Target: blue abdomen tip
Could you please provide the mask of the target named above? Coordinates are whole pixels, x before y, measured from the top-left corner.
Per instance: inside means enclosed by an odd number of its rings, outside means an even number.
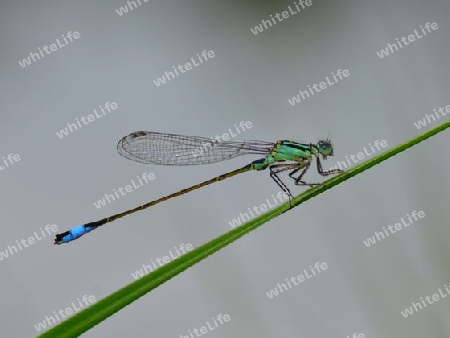
[[[86,226],[82,225],[71,229],[70,231],[70,235],[67,235],[72,237],[71,240],[75,239],[81,236],[87,232],[85,227]]]

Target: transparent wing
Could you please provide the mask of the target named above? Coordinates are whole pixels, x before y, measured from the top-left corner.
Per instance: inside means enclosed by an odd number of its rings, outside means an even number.
[[[209,164],[226,160],[248,154],[269,155],[275,143],[251,140],[247,141],[224,141],[220,142],[204,137],[178,135],[146,131],[136,131],[124,137],[118,142],[117,149],[120,154],[128,159],[143,163],[148,163],[162,165],[176,165],[174,166]]]

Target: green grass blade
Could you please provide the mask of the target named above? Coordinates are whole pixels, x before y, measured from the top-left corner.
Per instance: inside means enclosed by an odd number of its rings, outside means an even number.
[[[152,290],[204,259],[270,220],[282,214],[290,209],[288,202],[238,227],[170,262],[147,275],[135,281],[69,318],[38,337],[57,337],[61,338],[70,337],[77,337]],[[385,152],[364,162],[340,175],[334,177],[326,181],[321,185],[308,190],[294,198],[291,202],[293,207],[297,206],[315,196],[384,161],[450,127],[449,121]]]

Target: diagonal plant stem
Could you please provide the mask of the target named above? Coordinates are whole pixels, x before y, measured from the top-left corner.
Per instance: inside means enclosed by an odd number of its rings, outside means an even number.
[[[327,190],[372,167],[429,138],[450,127],[450,121],[445,123],[358,165],[341,174],[326,181],[322,185],[309,189],[291,200],[291,205],[287,202],[232,230],[168,263],[154,271],[122,288],[52,328],[39,336],[40,338],[55,337],[62,338],[77,337],[152,290],[199,262],[257,228],[263,224],[310,199]]]

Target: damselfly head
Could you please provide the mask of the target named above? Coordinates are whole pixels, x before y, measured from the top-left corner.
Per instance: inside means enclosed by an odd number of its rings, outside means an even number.
[[[329,138],[325,140],[319,140],[319,142],[317,144],[317,148],[319,152],[323,157],[325,160],[327,157],[328,156],[334,156],[333,147],[330,139]]]

